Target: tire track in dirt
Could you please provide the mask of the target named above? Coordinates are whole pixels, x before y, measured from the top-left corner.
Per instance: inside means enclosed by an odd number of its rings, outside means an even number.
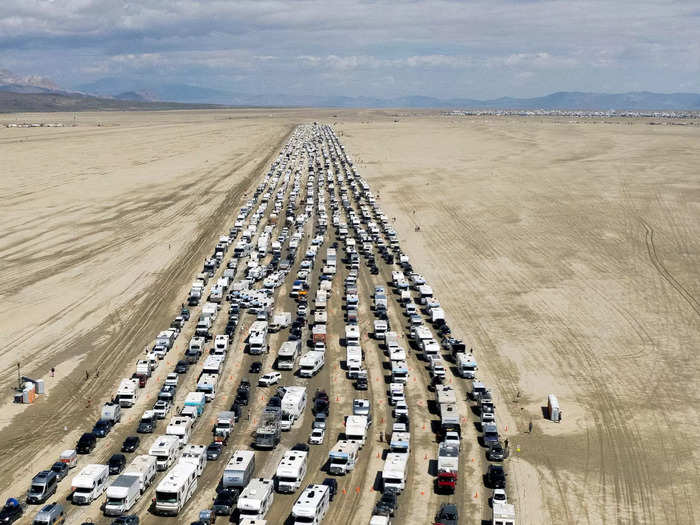
[[[172,313],[165,308],[178,302],[179,287],[175,283],[184,283],[194,271],[198,262],[208,250],[214,235],[235,211],[234,207],[255,179],[261,176],[263,170],[287,139],[291,132],[288,126],[285,132],[261,147],[271,152],[256,163],[246,177],[232,186],[221,204],[202,224],[199,234],[188,247],[186,251],[171,263],[152,287],[124,316],[126,328],[117,338],[112,338],[103,348],[91,350],[88,355],[92,366],[103,372],[98,380],[93,379],[71,395],[72,399],[91,399],[109,395],[105,387],[114,382],[114,377],[124,370],[124,363],[131,363],[158,328],[166,325]],[[23,462],[23,450],[30,446],[34,452],[50,447],[63,433],[63,426],[73,422],[83,422],[91,420],[97,405],[85,407],[83,403],[72,402],[59,408],[60,396],[53,395],[47,402],[31,406],[7,428],[0,432],[0,442],[7,443],[4,456],[0,460],[0,469],[6,472],[17,471]],[[89,348],[106,332],[112,319],[106,319],[93,330],[76,340],[76,347]],[[44,422],[41,434],[30,444],[23,438],[33,432],[36,420]],[[69,377],[69,384],[80,384],[83,370],[75,370]],[[4,483],[0,482],[0,490],[4,490],[10,480],[5,478]],[[237,171],[233,168],[227,174],[232,177]],[[54,417],[59,412],[62,417]],[[255,162],[252,157],[248,162]]]
[[[650,261],[662,278],[668,282],[700,317],[700,304],[688,290],[678,281],[674,277],[666,268],[658,257],[654,243],[654,229],[642,219],[639,219],[645,230],[645,242]]]

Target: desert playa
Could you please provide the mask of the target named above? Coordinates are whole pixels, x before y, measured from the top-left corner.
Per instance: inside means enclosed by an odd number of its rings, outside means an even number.
[[[485,382],[496,387],[499,407],[506,407],[509,439],[521,447],[511,461],[518,499],[526,523],[695,523],[699,515],[700,360],[695,350],[700,342],[700,159],[698,126],[649,125],[646,120],[610,119],[606,121],[521,118],[419,117],[343,122],[337,127],[344,143],[401,233],[401,242],[434,288],[460,335],[468,339],[484,363],[480,372]],[[564,415],[561,425],[542,420],[542,411],[550,392],[558,395]]]
[[[23,493],[37,470],[47,467],[93,425],[99,411],[160,329],[168,326],[219,235],[230,226],[298,124],[329,123],[387,214],[412,265],[432,286],[455,336],[463,338],[479,361],[479,378],[493,390],[501,438],[508,438],[512,454],[506,461],[509,501],[516,505],[519,523],[647,523],[692,524],[700,521],[700,358],[700,125],[651,125],[648,119],[582,119],[444,115],[438,111],[376,110],[247,110],[130,112],[0,116],[0,124],[18,121],[64,123],[60,128],[0,128],[2,159],[0,261],[1,404],[0,429],[0,497]],[[465,431],[459,492],[451,497],[433,495],[428,456],[436,454],[435,436],[414,423],[411,474],[395,523],[430,523],[438,504],[458,499],[461,523],[487,523],[492,513],[482,479],[488,464],[466,399],[467,383],[456,378]],[[363,462],[347,483],[348,497],[334,502],[326,522],[367,523],[377,494],[373,478],[382,465],[383,444],[373,441],[365,448]],[[336,353],[310,387],[326,388],[339,405],[330,424],[334,441],[356,394],[340,369]],[[45,379],[48,393],[31,406],[11,403],[19,362],[23,376]],[[210,502],[223,467],[221,460],[200,482],[199,491],[178,521],[189,522]],[[428,421],[428,373],[410,361],[418,381],[408,398],[415,421]],[[224,410],[252,360],[238,351],[226,366],[230,382],[216,409]],[[370,387],[377,426],[392,419],[382,388]],[[363,332],[370,322],[369,293],[388,272],[363,280]],[[560,424],[546,420],[542,413],[549,394],[557,395],[564,415]],[[280,524],[288,517],[294,499],[278,496],[268,518]],[[378,343],[367,340],[369,374],[382,366]],[[280,455],[259,456],[259,472],[271,478]],[[107,523],[94,506],[73,511],[75,517]],[[244,447],[255,426],[248,420],[236,436],[235,446]],[[306,440],[309,428],[286,434],[285,447]],[[320,450],[306,481],[323,479]],[[149,514],[144,500],[138,509],[143,523],[163,522]],[[342,281],[328,310],[341,313]],[[329,323],[329,334],[341,338],[342,316]],[[127,430],[105,439],[116,451]],[[210,439],[209,427],[201,426],[197,440]],[[265,372],[270,370],[275,356],[264,356]],[[397,331],[406,320],[392,313]],[[265,400],[255,398],[253,407],[262,409]],[[235,348],[245,346],[239,333]],[[283,340],[274,339],[274,354]]]

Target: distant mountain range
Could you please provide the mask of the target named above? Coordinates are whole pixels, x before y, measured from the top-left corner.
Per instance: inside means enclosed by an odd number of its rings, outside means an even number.
[[[273,94],[242,94],[184,84],[163,83],[159,84],[138,82],[120,78],[104,78],[90,83],[77,86],[72,90],[63,89],[48,79],[38,76],[18,76],[6,70],[0,70],[0,92],[31,95],[35,97],[21,102],[19,98],[4,96],[0,108],[1,112],[32,111],[26,107],[37,104],[43,107],[42,111],[51,111],[52,103],[58,106],[56,110],[66,110],[67,105],[71,106],[71,111],[79,111],[82,103],[89,109],[95,109],[101,105],[115,109],[122,103],[128,103],[131,108],[136,103],[144,104],[165,103],[194,104],[255,107],[326,107],[349,108],[429,108],[452,109],[577,110],[700,110],[700,93],[676,93],[664,94],[648,92],[634,92],[614,94],[578,92],[557,92],[542,97],[526,98],[505,97],[489,100],[462,98],[443,99],[425,96],[412,96],[391,98]],[[19,103],[22,107],[12,108],[13,101]],[[54,96],[41,101],[42,96]]]

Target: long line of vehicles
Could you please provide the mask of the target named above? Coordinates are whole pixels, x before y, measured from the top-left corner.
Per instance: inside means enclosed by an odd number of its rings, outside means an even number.
[[[347,270],[343,299],[345,327],[339,345],[344,348],[343,372],[359,393],[368,389],[369,375],[362,338],[370,335],[378,341],[390,373],[387,379],[387,402],[391,406],[393,421],[381,472],[381,493],[370,518],[371,525],[387,525],[398,509],[400,495],[406,487],[411,453],[410,415],[406,396],[410,383],[409,361],[419,357],[426,362],[439,420],[435,490],[454,492],[459,482],[459,458],[462,429],[457,391],[446,381],[452,362],[459,377],[472,380],[470,398],[478,417],[489,465],[486,480],[493,490],[493,524],[515,525],[515,507],[507,502],[504,469],[499,463],[508,456],[508,447],[501,443],[491,391],[477,380],[477,361],[461,341],[452,337],[442,307],[424,278],[413,270],[407,255],[401,251],[397,233],[329,126],[299,126],[251,197],[241,208],[232,227],[219,240],[189,290],[186,302],[167,330],[160,331],[131,376],[123,379],[111,399],[103,405],[94,429],[82,435],[74,450],[63,452],[56,466],[35,476],[25,502],[42,504],[57,493],[58,484],[77,463],[77,455],[92,455],[100,438],[123,421],[122,412],[142,405],[141,394],[188,324],[194,325],[193,334],[172,372],[166,373],[154,406],[144,411],[135,428],[139,434],[155,434],[160,421],[172,414],[163,434],[154,438],[147,453],[135,456],[129,465],[89,463],[72,480],[71,500],[75,504],[90,504],[105,494],[104,515],[137,518],[129,513],[154,485],[150,513],[177,516],[188,505],[209,462],[215,460],[236,430],[236,422],[255,385],[241,381],[230,409],[218,413],[213,424],[211,445],[190,443],[191,435],[204,419],[208,404],[231,391],[220,381],[230,353],[244,315],[255,316],[244,338],[247,353],[262,356],[270,351],[270,334],[287,331],[287,339],[277,349],[274,366],[279,371],[295,371],[296,385],[279,386],[260,414],[250,448],[276,449],[284,432],[297,428],[309,403],[313,417],[308,441],[312,446],[325,440],[330,401],[324,391],[316,391],[310,403],[304,382],[318,374],[329,360],[328,303],[341,261]],[[321,523],[329,511],[337,485],[333,479],[303,487],[309,466],[308,445],[285,451],[272,478],[256,477],[256,451],[238,448],[226,463],[210,513],[232,515],[242,523],[263,523],[277,493],[301,493],[291,509],[290,523]],[[352,414],[344,416],[344,432],[331,448],[325,468],[330,475],[348,475],[358,463],[372,423],[372,403],[358,396],[353,402]],[[360,296],[358,282],[363,261],[371,276],[379,273],[380,256],[391,273],[391,287],[376,286],[371,297],[372,332],[364,335],[360,327]],[[402,308],[410,347],[401,346],[398,332],[389,325],[389,312],[395,303]],[[192,369],[199,368],[195,389],[186,393],[182,407],[174,408],[180,378]],[[275,294],[287,281],[297,312],[275,312]],[[457,506],[448,502],[438,510],[434,523],[458,523]],[[269,371],[259,377],[258,384],[265,388],[279,383],[281,372]],[[64,508],[56,502],[43,508],[34,522],[43,524],[46,513],[63,514]],[[223,308],[228,303],[225,333],[212,333]],[[122,450],[138,447],[138,437],[130,435]],[[335,240],[324,249],[331,223]],[[307,183],[303,194],[303,162],[307,162]],[[340,241],[345,257],[339,262]],[[311,282],[312,271],[318,275],[318,282]],[[190,319],[196,307],[201,314]]]

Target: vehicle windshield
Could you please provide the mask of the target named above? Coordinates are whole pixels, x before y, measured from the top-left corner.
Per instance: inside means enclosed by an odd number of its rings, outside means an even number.
[[[77,487],[74,492],[77,493],[89,494],[92,492],[92,488],[82,487]]]
[[[249,509],[240,509],[239,511],[239,515],[242,516],[257,518],[259,514],[257,510]]]
[[[157,502],[164,503],[177,503],[178,499],[177,493],[158,491],[156,491],[156,498]]]
[[[125,500],[125,498],[107,498],[106,504],[108,505],[115,506],[119,506],[123,504]]]
[[[40,494],[44,492],[45,485],[41,485],[33,484],[30,489],[30,493],[36,494]]]
[[[296,477],[284,476],[278,476],[278,480],[281,482],[295,483],[297,480],[297,478]]]
[[[298,516],[294,518],[294,522],[297,523],[312,523],[316,522],[314,517],[302,517]]]
[[[347,463],[347,459],[341,458],[331,458],[330,463],[334,465],[344,465]]]

